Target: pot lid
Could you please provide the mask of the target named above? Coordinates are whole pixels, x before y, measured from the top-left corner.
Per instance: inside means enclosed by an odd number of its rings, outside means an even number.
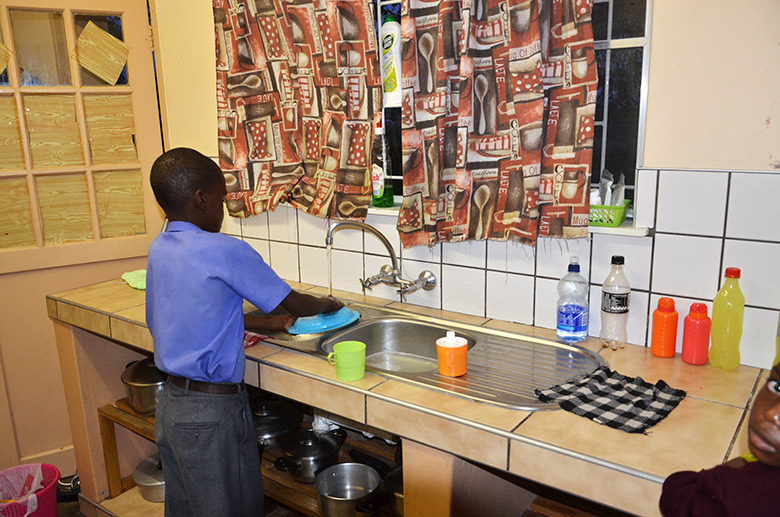
[[[319,434],[311,430],[306,430],[298,433],[288,442],[283,447],[284,451],[289,455],[295,458],[303,459],[310,458],[319,458],[330,454],[338,450],[341,444],[341,440],[332,432]]]
[[[278,436],[283,433],[292,429],[297,429],[302,420],[302,412],[292,404],[281,401],[273,400],[261,400],[259,404],[253,408],[253,418],[258,438],[262,439],[266,439]]]
[[[156,453],[142,460],[133,472],[133,479],[138,486],[164,486],[163,471],[161,466],[159,453]]]
[[[288,332],[292,335],[303,334],[311,334],[325,332],[343,327],[359,319],[360,313],[347,307],[343,307],[336,311],[298,318],[290,328]]]
[[[153,357],[130,363],[121,376],[121,380],[125,383],[132,386],[147,386],[162,385],[167,379],[168,375],[154,366]]]

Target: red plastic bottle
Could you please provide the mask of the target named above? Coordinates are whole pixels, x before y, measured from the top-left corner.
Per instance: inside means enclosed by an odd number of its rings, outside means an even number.
[[[651,351],[653,355],[666,358],[675,356],[678,318],[678,314],[675,308],[673,299],[666,297],[659,298],[658,307],[653,313]]]
[[[702,303],[695,303],[691,305],[689,314],[684,318],[684,328],[682,348],[682,358],[686,363],[694,365],[702,365],[707,363],[711,326],[711,320],[707,314],[707,306]]]

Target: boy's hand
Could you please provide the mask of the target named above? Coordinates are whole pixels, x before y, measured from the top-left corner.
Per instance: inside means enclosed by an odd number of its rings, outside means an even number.
[[[248,330],[274,330],[287,332],[297,318],[288,314],[284,315],[258,316],[244,316],[245,324],[245,328]]]
[[[321,312],[327,313],[330,312],[334,312],[338,310],[344,306],[343,302],[331,296],[326,296],[321,298],[325,305],[326,309]]]

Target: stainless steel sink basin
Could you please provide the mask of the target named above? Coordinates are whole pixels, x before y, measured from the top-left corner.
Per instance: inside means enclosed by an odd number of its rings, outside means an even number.
[[[349,306],[361,313],[360,320],[349,327],[323,334],[291,336],[284,333],[271,333],[267,341],[309,353],[327,355],[335,343],[348,340],[364,341],[367,348],[366,369],[390,378],[482,402],[510,408],[527,410],[556,409],[558,405],[538,402],[533,390],[548,388],[578,375],[586,374],[608,363],[598,354],[579,346],[548,339],[519,335],[512,333],[428,317],[388,308],[381,308],[354,303]],[[468,340],[469,346],[467,375],[455,378],[438,375],[435,340],[444,336],[448,329]]]
[[[354,340],[366,343],[366,368],[377,373],[388,374],[413,374],[427,372],[437,369],[437,361],[436,340],[444,336],[449,327],[437,324],[417,321],[413,319],[393,316],[370,319],[357,325],[335,333],[331,336],[321,340],[317,345],[318,351],[327,354],[332,352],[333,345],[341,341]],[[468,340],[468,350],[474,347],[476,340],[472,335],[460,331],[455,334]]]

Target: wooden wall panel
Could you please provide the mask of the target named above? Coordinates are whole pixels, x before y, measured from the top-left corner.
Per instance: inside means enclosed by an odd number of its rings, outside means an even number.
[[[28,192],[25,177],[13,177],[11,178],[0,178],[0,229],[0,249],[35,246],[35,241],[29,203]]]
[[[130,95],[85,95],[84,100],[92,160],[94,164],[119,163],[137,163],[138,159],[133,138],[135,132],[132,106]]]
[[[27,125],[30,136],[30,144],[33,162],[33,168],[56,167],[70,165],[83,165],[84,161],[75,106],[75,100],[73,95],[25,95],[24,100]]]
[[[0,156],[2,156],[2,160],[0,160],[0,170],[24,169],[25,165],[22,144],[20,137],[19,121],[17,111],[16,103],[13,96],[0,96]]]
[[[91,222],[87,183],[84,173],[59,175],[37,176],[36,182],[44,233],[44,246],[61,244],[67,242],[90,240],[94,238]]]
[[[146,233],[143,209],[143,190],[141,171],[109,171],[94,173],[95,186],[100,224],[101,237],[106,238]]]

